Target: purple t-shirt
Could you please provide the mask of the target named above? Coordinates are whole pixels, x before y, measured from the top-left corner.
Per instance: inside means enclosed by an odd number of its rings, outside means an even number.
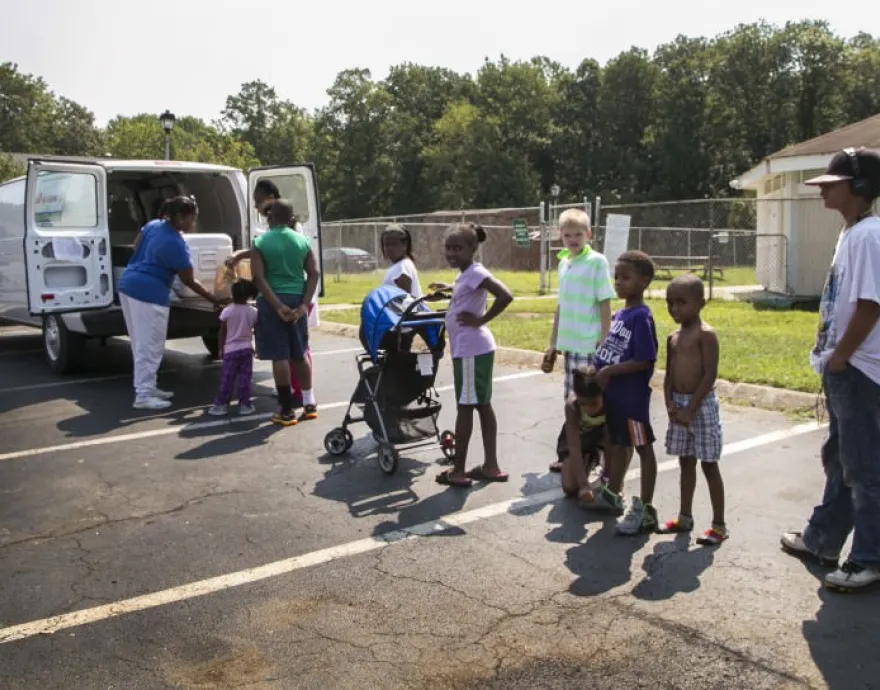
[[[650,368],[644,371],[611,378],[605,394],[610,403],[629,419],[641,422],[649,422],[650,397],[651,393],[650,384],[657,356],[658,344],[654,321],[649,307],[644,305],[622,309],[616,312],[612,320],[610,331],[597,350],[595,357],[597,368],[629,361],[650,362]]]
[[[226,323],[227,331],[224,352],[229,353],[240,350],[251,349],[253,340],[252,335],[257,319],[257,310],[254,306],[247,304],[233,304],[225,306],[220,315],[220,320]]]
[[[497,348],[491,332],[485,325],[479,328],[466,327],[458,323],[457,315],[468,312],[480,317],[486,313],[487,291],[479,286],[492,275],[482,264],[474,262],[456,277],[446,319],[446,325],[453,358],[459,358],[477,356],[492,352]]]

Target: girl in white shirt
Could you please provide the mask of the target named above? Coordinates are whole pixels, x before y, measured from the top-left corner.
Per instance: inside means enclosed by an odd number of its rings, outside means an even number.
[[[408,230],[402,226],[394,224],[389,226],[382,232],[381,239],[383,254],[391,263],[384,277],[382,284],[394,285],[404,290],[417,299],[423,296],[412,254],[412,239]]]

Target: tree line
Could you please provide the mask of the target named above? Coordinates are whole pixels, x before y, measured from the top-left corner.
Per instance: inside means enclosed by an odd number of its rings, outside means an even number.
[[[474,75],[407,63],[392,67],[385,80],[374,80],[366,68],[341,71],[328,90],[327,105],[309,113],[260,80],[244,84],[238,94],[230,95],[218,119],[210,124],[194,117],[178,117],[172,136],[172,153],[176,159],[223,163],[243,168],[308,160],[316,163],[326,218],[337,218],[416,213],[430,210],[534,205],[558,183],[563,201],[601,194],[606,201],[672,200],[729,195],[728,181],[776,150],[880,112],[880,39],[863,32],[848,40],[835,34],[825,21],[800,21],[780,27],[762,22],[739,26],[711,39],[680,36],[652,53],[632,47],[602,66],[587,58],[573,71],[543,56],[523,61],[487,60]],[[164,136],[155,113],[117,117],[100,129],[88,108],[52,93],[41,78],[21,73],[13,63],[0,64],[0,151],[153,159],[162,157]],[[13,175],[16,166],[0,152],[0,178]]]

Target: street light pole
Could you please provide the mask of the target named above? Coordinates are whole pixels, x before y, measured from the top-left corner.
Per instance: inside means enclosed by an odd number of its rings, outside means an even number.
[[[165,133],[165,160],[171,160],[171,134],[176,120],[176,116],[168,110],[167,110],[159,116],[160,123]]]
[[[558,221],[558,199],[561,193],[561,189],[559,185],[554,183],[551,187],[551,195],[553,199],[554,213],[553,217],[554,221]]]
[[[547,246],[544,254],[546,277],[546,290],[549,292],[551,288],[552,279],[550,270],[551,260],[552,231],[547,234],[546,242]],[[558,231],[558,220],[559,216],[558,207],[558,200],[561,190],[559,185],[555,183],[550,188],[552,200],[552,211],[551,216],[553,224],[553,228]]]

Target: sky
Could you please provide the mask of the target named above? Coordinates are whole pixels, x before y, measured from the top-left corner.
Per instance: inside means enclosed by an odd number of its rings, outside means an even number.
[[[407,62],[444,67],[474,74],[486,58],[496,59],[502,54],[514,60],[544,55],[574,69],[586,56],[603,63],[634,44],[650,51],[680,35],[712,37],[741,24],[763,19],[775,24],[804,19],[825,19],[838,34],[848,38],[863,30],[876,33],[880,24],[880,4],[865,2],[857,13],[853,2],[821,3],[798,0],[660,0],[616,0],[598,3],[585,0],[552,0],[548,2],[513,0],[451,0],[429,4],[419,0],[325,0],[311,3],[306,0],[165,0],[137,3],[127,0],[0,0],[0,62],[14,61],[22,72],[42,76],[56,94],[65,96],[91,109],[101,126],[115,116],[169,110],[179,115],[194,115],[211,122],[218,117],[228,95],[237,93],[242,84],[259,78],[273,86],[280,96],[310,110],[327,103],[326,91],[341,69],[368,68],[376,80],[383,78],[391,65]]]

